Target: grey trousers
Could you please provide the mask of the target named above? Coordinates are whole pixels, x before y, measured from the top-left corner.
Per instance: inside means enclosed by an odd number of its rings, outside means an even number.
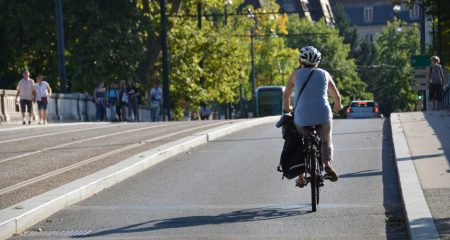
[[[321,138],[322,142],[322,147],[321,151],[322,155],[322,162],[324,163],[328,161],[332,161],[333,159],[333,154],[332,133],[332,123],[331,121],[320,125],[319,124],[316,130],[319,137]],[[296,127],[298,132],[304,135],[309,135],[311,134],[311,130],[305,127],[300,127],[298,126]]]

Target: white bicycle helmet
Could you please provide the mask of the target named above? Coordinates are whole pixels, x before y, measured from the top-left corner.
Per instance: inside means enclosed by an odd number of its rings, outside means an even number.
[[[301,62],[302,62],[309,65],[315,65],[320,63],[321,59],[321,54],[315,47],[311,46],[308,46],[301,48],[299,57]]]

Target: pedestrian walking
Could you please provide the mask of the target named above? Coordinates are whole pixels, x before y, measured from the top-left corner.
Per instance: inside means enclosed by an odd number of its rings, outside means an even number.
[[[204,103],[202,103],[204,102],[200,103],[200,119],[203,120],[208,120],[211,113],[211,109]]]
[[[114,82],[110,84],[110,86],[107,91],[107,107],[109,108],[110,112],[111,121],[117,121],[117,115],[118,117],[120,113],[116,115],[117,111],[117,106],[119,103],[119,91],[117,88],[117,84]]]
[[[443,77],[444,79],[442,67],[439,63],[440,63],[440,60],[438,56],[434,56],[432,57],[431,58],[431,64],[429,68],[429,100],[432,101],[432,110],[437,110],[439,102],[442,100],[442,95]]]
[[[106,88],[104,87],[104,83],[101,81],[95,89],[93,94],[93,98],[96,108],[96,120],[99,121],[104,121],[106,114]]]
[[[128,115],[128,120],[131,121],[139,121],[139,113],[138,109],[139,105],[139,101],[138,99],[140,94],[139,93],[138,89],[137,89],[133,80],[128,80],[127,92],[129,100],[128,103],[128,110],[129,108]]]
[[[48,102],[52,93],[52,90],[48,82],[43,80],[44,79],[43,75],[39,74],[36,78],[35,90],[36,94],[36,99],[38,107],[39,116],[39,120],[38,124],[46,124],[48,123],[47,119],[48,113],[47,108]]]
[[[35,100],[36,95],[34,85],[34,80],[30,78],[30,72],[26,68],[22,73],[22,78],[19,82],[16,89],[17,90],[16,99],[16,103],[19,103],[22,115],[23,121],[23,125],[25,125],[28,121],[28,124],[31,124],[32,114],[32,105]],[[27,122],[25,112],[28,112],[28,120]]]
[[[163,97],[163,92],[159,82],[155,82],[154,84],[153,82],[153,86],[149,92],[147,99],[149,99],[149,106],[151,114],[151,121],[153,122],[160,121],[161,112]]]
[[[129,99],[127,91],[127,88],[125,80],[121,80],[119,86],[119,102],[120,100],[119,107],[120,111],[119,115],[120,121],[127,121],[128,119],[127,120],[128,105]]]

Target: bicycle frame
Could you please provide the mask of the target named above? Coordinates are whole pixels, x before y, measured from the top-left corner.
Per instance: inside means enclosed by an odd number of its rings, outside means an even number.
[[[321,152],[321,148],[322,142],[319,137],[316,131],[315,127],[310,127],[311,134],[304,136],[306,148],[305,173],[305,178],[307,183],[311,183],[311,193],[312,207],[312,211],[315,212],[319,203],[320,189],[324,184],[324,177],[323,173],[324,169],[322,162]]]

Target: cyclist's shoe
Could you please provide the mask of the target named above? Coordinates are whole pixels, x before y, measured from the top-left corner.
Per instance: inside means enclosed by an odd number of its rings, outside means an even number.
[[[327,167],[326,165],[324,168],[324,169],[326,173],[329,177],[330,181],[334,182],[338,181],[338,175],[337,173],[331,164],[330,162]]]
[[[304,176],[302,177],[300,177],[296,179],[296,186],[302,188],[306,185],[306,180]]]

